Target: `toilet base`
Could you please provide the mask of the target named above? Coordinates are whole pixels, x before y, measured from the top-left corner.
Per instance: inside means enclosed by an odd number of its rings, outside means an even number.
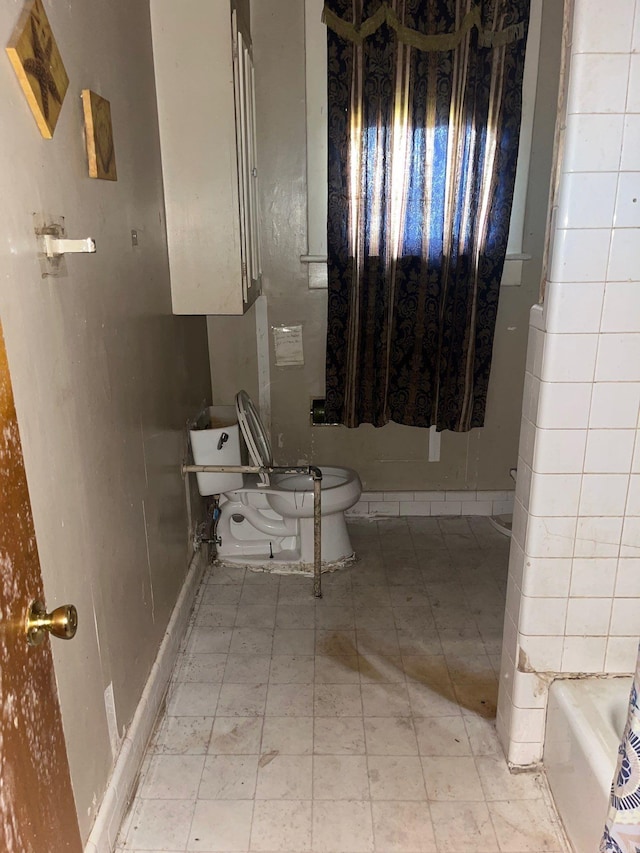
[[[313,573],[314,555],[313,518],[283,518],[267,506],[252,506],[240,501],[228,500],[222,504],[217,529],[221,541],[217,548],[216,557],[221,564],[242,565],[264,571],[309,574]],[[321,555],[323,571],[330,571],[354,559],[354,554],[343,511],[321,516]]]
[[[277,559],[269,559],[264,556],[242,557],[236,555],[232,557],[216,557],[214,564],[224,566],[244,567],[254,572],[265,572],[283,575],[298,575],[310,578],[314,576],[314,564],[305,564],[300,561],[298,552],[290,552],[292,558],[288,559],[284,551]],[[330,562],[321,561],[321,573],[330,573],[350,564],[355,561],[357,555],[353,554],[338,561]]]

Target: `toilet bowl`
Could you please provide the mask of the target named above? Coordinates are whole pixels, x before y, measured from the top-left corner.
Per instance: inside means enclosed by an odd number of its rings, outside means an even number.
[[[198,473],[198,486],[201,495],[221,494],[217,534],[220,540],[216,557],[223,563],[241,564],[265,570],[310,573],[313,566],[314,551],[313,532],[313,481],[311,475],[297,473],[263,474]],[[247,449],[251,466],[273,466],[270,443],[257,411],[247,393],[241,390],[236,396],[235,412],[232,407],[213,407],[208,410],[206,429],[201,420],[190,432],[195,464],[226,465],[241,465],[240,432]],[[323,570],[331,569],[354,557],[344,513],[359,500],[362,488],[358,474],[351,469],[323,465],[321,488],[321,553]]]

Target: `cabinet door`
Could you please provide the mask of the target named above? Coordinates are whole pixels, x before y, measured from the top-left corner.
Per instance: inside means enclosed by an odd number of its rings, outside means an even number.
[[[248,33],[239,35],[236,19],[228,0],[153,0],[150,4],[165,200],[173,311],[177,314],[237,315],[245,312],[260,292],[260,271],[257,205],[253,73]]]
[[[234,11],[232,18],[232,23],[234,46],[234,78],[238,164],[238,184],[241,243],[243,300],[247,308],[260,293],[261,272],[257,184],[258,176],[256,150],[255,119],[255,75],[250,46],[241,32],[237,29],[237,19]]]
[[[252,165],[250,187],[250,206],[252,217],[251,221],[252,253],[253,262],[252,269],[256,283],[260,289],[262,270],[260,247],[260,231],[258,201],[258,176],[256,130],[255,77],[255,71],[251,57],[247,54],[250,65],[248,70],[249,98],[250,138]]]

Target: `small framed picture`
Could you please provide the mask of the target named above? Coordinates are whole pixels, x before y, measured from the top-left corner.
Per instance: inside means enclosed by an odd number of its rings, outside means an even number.
[[[88,161],[89,177],[117,181],[117,176],[115,154],[111,118],[110,102],[89,89],[84,89],[81,94],[83,104],[86,142]]]

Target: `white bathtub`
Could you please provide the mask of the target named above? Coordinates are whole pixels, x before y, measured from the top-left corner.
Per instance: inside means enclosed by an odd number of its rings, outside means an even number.
[[[544,766],[555,803],[575,853],[597,853],[607,812],[609,794],[617,759],[617,751],[626,720],[632,678],[628,677],[606,679],[588,678],[574,680],[555,680],[550,687],[544,753]]]

